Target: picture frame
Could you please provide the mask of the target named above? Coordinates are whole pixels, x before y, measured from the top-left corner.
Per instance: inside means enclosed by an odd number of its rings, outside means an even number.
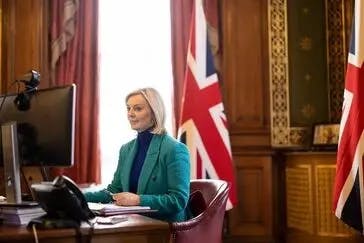
[[[315,148],[327,149],[334,150],[337,148],[339,137],[340,124],[324,123],[319,123],[321,124],[316,124],[313,126],[312,139],[312,147]]]

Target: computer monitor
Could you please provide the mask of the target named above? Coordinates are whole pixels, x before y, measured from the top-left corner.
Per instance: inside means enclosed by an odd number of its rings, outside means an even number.
[[[0,112],[0,123],[1,127],[0,146],[0,164],[2,163],[4,167],[6,196],[8,201],[17,203],[21,202],[20,180],[19,171],[20,166],[71,167],[74,162],[74,147],[75,115],[76,87],[73,83],[72,85],[38,90],[30,97],[30,108],[27,110],[21,110],[13,103],[18,95],[14,94],[0,96],[0,104],[3,102]]]

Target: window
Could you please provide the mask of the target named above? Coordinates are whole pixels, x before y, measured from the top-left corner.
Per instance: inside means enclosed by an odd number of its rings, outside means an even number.
[[[99,24],[100,32],[100,125],[102,184],[110,183],[117,165],[120,145],[136,137],[136,132],[131,130],[127,118],[124,99],[129,92],[142,87],[155,87],[161,94],[165,102],[167,114],[166,126],[169,133],[172,134],[172,75],[170,33],[170,11],[169,0],[157,1],[150,1],[146,0],[132,1],[109,0],[100,2],[100,20]]]

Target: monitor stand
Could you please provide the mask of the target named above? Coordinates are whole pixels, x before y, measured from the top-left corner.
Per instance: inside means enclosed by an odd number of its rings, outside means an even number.
[[[3,154],[4,178],[6,197],[6,204],[22,204],[21,192],[20,171],[19,155],[19,151],[17,133],[17,122],[9,122],[1,125],[1,130],[2,138],[1,136]]]

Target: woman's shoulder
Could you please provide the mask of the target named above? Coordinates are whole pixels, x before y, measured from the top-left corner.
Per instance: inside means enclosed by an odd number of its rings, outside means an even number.
[[[171,136],[168,134],[162,134],[164,135],[159,135],[162,139],[162,147],[166,148],[167,147],[172,147],[177,149],[181,149],[183,150],[187,148],[186,145],[175,138]]]
[[[122,151],[131,149],[135,144],[136,142],[136,138],[135,138],[131,140],[130,141],[124,144],[120,147],[120,152]]]
[[[167,144],[175,144],[179,143],[179,141],[167,133],[163,133],[165,134],[154,135],[157,136],[158,136],[162,143]]]
[[[160,145],[160,153],[162,158],[166,158],[166,162],[170,163],[174,161],[179,163],[182,161],[189,162],[189,150],[187,146],[186,145],[175,138],[170,136],[171,135],[166,135],[163,139],[162,143]]]

